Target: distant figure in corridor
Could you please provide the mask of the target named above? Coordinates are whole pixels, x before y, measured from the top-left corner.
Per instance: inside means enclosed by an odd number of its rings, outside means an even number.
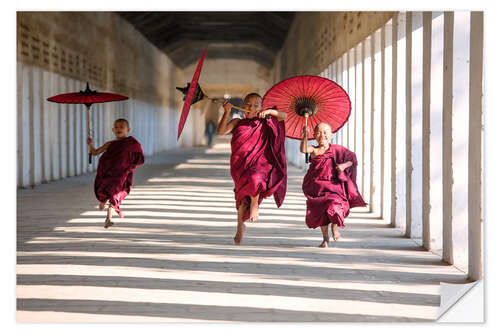
[[[237,231],[234,240],[235,244],[241,243],[245,229],[245,221],[249,219],[252,222],[258,221],[259,215],[258,208],[263,199],[273,194],[277,207],[280,207],[285,197],[287,180],[286,162],[284,146],[285,132],[284,121],[286,113],[271,109],[262,110],[262,97],[256,93],[246,95],[242,107],[250,111],[244,113],[244,119],[235,118],[228,122],[232,106],[227,100],[224,104],[224,113],[218,125],[218,134],[223,135],[232,133],[231,147],[230,170],[235,186],[234,190],[238,217]]]
[[[205,134],[207,137],[207,143],[208,147],[212,147],[213,137],[214,134],[216,129],[216,126],[212,120],[209,120],[207,124],[206,125]]]
[[[142,148],[139,142],[133,136],[127,136],[130,130],[129,124],[126,119],[116,119],[112,130],[116,137],[116,139],[105,143],[104,145],[97,149],[93,147],[91,138],[87,138],[87,142],[90,146],[92,155],[104,154],[99,158],[97,171],[94,186],[95,194],[99,203],[99,209],[104,211],[106,203],[109,203],[107,214],[104,224],[104,228],[108,228],[114,224],[111,220],[113,208],[121,218],[123,215],[119,207],[122,201],[130,192],[133,181],[133,172],[136,167],[144,163],[144,158]]]
[[[308,127],[304,126],[303,131],[304,135],[302,140],[300,149],[302,153],[311,153],[310,166],[304,178],[302,188],[307,199],[306,226],[314,229],[320,226],[323,236],[323,241],[318,247],[328,248],[329,238],[328,224],[331,224],[334,242],[341,238],[339,228],[344,228],[344,218],[348,216],[349,208],[367,206],[356,187],[356,175],[357,161],[355,153],[342,146],[329,143],[333,135],[331,128],[327,123],[321,122],[314,128],[314,137],[319,146],[307,146]]]

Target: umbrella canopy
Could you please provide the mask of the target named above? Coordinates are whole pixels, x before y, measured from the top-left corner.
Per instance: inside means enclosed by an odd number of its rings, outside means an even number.
[[[327,122],[331,127],[334,133],[343,126],[349,118],[351,110],[351,103],[348,95],[342,87],[333,81],[322,77],[316,76],[302,75],[304,76],[297,76],[286,79],[274,85],[263,97],[263,109],[275,108],[288,114],[285,123],[285,135],[290,138],[302,140],[303,134],[303,128],[306,123],[310,131],[307,139],[313,139],[313,131],[315,126],[321,122]]]
[[[122,95],[111,93],[106,93],[98,92],[94,90],[90,90],[88,81],[86,87],[84,91],[69,93],[61,94],[47,98],[47,100],[53,102],[57,103],[72,104],[85,104],[87,108],[87,136],[90,137],[90,108],[92,104],[124,100],[128,99],[128,97]],[[89,146],[89,156],[88,161],[90,165],[92,162],[92,155],[90,152],[90,144]]]
[[[69,93],[61,94],[47,98],[47,100],[53,102],[57,103],[72,104],[84,104],[88,106],[94,103],[102,103],[107,102],[125,100],[129,98],[122,95],[111,93],[102,92],[98,92],[94,90],[90,90],[88,81],[87,83],[86,90],[78,92]]]
[[[196,69],[191,81],[186,88],[187,88],[187,93],[185,93],[183,109],[180,118],[178,126],[178,132],[177,141],[181,134],[186,120],[190,109],[191,104],[192,104],[204,97],[198,93],[202,90],[199,88],[198,81],[203,63],[207,51],[207,47],[201,57],[199,61]],[[184,91],[178,88],[177,89],[184,93]],[[194,96],[197,99],[193,100]]]

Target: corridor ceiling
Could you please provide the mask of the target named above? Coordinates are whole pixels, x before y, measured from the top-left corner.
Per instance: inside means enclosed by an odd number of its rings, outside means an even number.
[[[118,14],[129,22],[156,47],[166,53],[178,67],[183,68],[198,60],[204,49],[209,46],[206,58],[251,59],[269,68],[273,65],[275,55],[281,49],[294,17],[295,12],[243,12],[118,12]]]

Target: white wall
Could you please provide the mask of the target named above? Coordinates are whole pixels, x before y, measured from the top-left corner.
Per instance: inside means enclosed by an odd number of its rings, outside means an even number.
[[[96,170],[98,157],[93,157],[93,164],[88,164],[88,149],[86,144],[87,126],[86,109],[84,105],[48,103],[47,98],[58,94],[84,90],[86,83],[59,75],[37,67],[17,62],[18,78],[17,82],[18,98],[18,132],[17,146],[18,162],[18,187],[34,186],[34,185]],[[130,99],[125,101],[95,104],[91,105],[91,130],[95,148],[107,141],[113,139],[112,128],[114,120],[118,118],[125,118],[129,120],[132,131],[129,133],[141,143],[145,155],[150,155],[156,152],[177,147],[176,137],[178,120],[180,110],[170,109],[139,100]],[[98,87],[90,87],[94,90],[104,91]]]

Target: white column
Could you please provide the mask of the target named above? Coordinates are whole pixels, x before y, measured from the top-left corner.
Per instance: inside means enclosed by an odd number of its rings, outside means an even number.
[[[75,167],[76,163],[76,148],[75,141],[76,137],[75,116],[75,112],[76,104],[68,104],[68,116],[67,122],[68,136],[68,176],[74,176],[76,173]],[[74,79],[68,79],[68,92],[74,92],[75,88]]]
[[[412,33],[411,56],[411,152],[411,225],[411,236],[418,244],[422,245],[422,110],[422,85],[423,81],[422,72],[423,65],[422,52],[423,39],[422,12],[412,12]]]
[[[344,53],[342,57],[342,86],[347,93],[349,93],[348,71],[349,66],[348,59],[348,54]],[[342,145],[347,148],[349,147],[349,126],[350,116],[349,119],[343,127],[342,130]],[[351,112],[352,114],[352,109]]]
[[[32,99],[31,108],[32,119],[31,124],[31,141],[32,151],[31,149],[32,157],[32,174],[31,185],[33,186],[41,183],[42,179],[42,145],[43,140],[42,115],[41,89],[42,71],[39,67],[33,67],[32,74],[32,81],[30,82],[31,98]]]
[[[30,112],[31,106],[31,99],[29,85],[31,77],[31,66],[22,65],[22,70],[21,105],[19,117],[21,121],[19,144],[21,156],[21,182],[20,186],[25,187],[29,185],[30,181],[30,138],[31,134],[30,129],[30,122],[32,121]]]
[[[384,88],[383,99],[383,119],[382,124],[383,142],[382,147],[383,151],[382,182],[382,198],[383,202],[382,211],[382,217],[391,224],[393,220],[391,217],[393,192],[392,191],[393,178],[391,178],[392,171],[396,166],[392,164],[393,158],[393,152],[392,139],[393,135],[392,120],[392,104],[393,100],[392,96],[393,92],[392,87],[393,73],[392,63],[393,65],[392,42],[392,27],[394,19],[388,21],[383,30],[383,51],[382,55],[383,61]]]
[[[392,18],[392,29],[391,33],[392,43],[392,61],[391,74],[392,72],[391,80],[392,87],[391,96],[391,169],[391,209],[390,216],[391,226],[396,227],[396,214],[397,210],[396,208],[398,199],[397,196],[397,189],[396,184],[398,183],[397,174],[397,131],[396,133],[397,125],[397,120],[398,76],[398,32],[399,24],[398,19],[399,13],[395,13]]]
[[[348,132],[349,130],[348,139],[349,144],[348,148],[352,151],[356,151],[355,142],[357,114],[357,104],[355,74],[355,49],[351,48],[348,52],[348,56],[349,60],[348,62],[349,66],[348,70],[349,94],[351,101],[351,105],[352,109],[350,118],[348,124]]]
[[[337,77],[336,81],[345,91],[345,88],[343,82],[343,56],[342,56],[338,58],[337,63]],[[343,146],[345,145],[344,140],[344,127],[342,127],[338,132],[338,144],[342,145]]]
[[[434,12],[432,22],[431,54],[430,99],[430,131],[429,166],[430,164],[429,202],[430,250],[442,252],[443,244],[442,234],[443,230],[443,147],[442,143],[443,123],[443,47],[444,17],[443,12]]]
[[[363,119],[363,74],[363,65],[362,42],[355,47],[356,57],[356,75],[355,79],[356,99],[356,111],[355,142],[355,146],[354,151],[356,154],[358,162],[357,181],[358,188],[361,189],[363,185],[362,182],[363,178],[362,175],[364,171],[362,169],[364,164],[363,157]]]
[[[452,197],[453,194],[452,189],[453,176],[452,169],[452,115],[453,93],[453,36],[454,16],[454,12],[445,12],[444,17],[443,69],[443,116],[442,120],[443,124],[442,132],[443,170],[443,250],[442,256],[444,261],[452,264],[454,263],[453,248]]]
[[[373,94],[372,135],[372,161],[373,177],[371,194],[372,210],[377,216],[381,216],[381,186],[382,188],[381,177],[382,171],[381,167],[383,156],[381,155],[382,139],[381,125],[382,107],[382,88],[383,84],[382,79],[382,67],[381,44],[381,30],[379,29],[372,34],[373,42],[372,47],[373,45]]]
[[[369,210],[372,211],[372,205],[370,193],[371,193],[372,173],[372,167],[373,165],[371,156],[372,134],[371,122],[372,114],[372,81],[373,83],[372,74],[372,42],[373,36],[368,36],[363,43],[364,43],[364,83],[363,81],[364,89],[364,119],[363,123],[364,133],[364,152],[363,156],[364,164],[364,170],[362,194],[365,201],[369,206]]]
[[[423,12],[423,39],[422,58],[423,62],[422,73],[422,78],[423,82],[422,89],[422,175],[422,195],[421,193],[422,203],[421,213],[422,219],[422,243],[425,248],[430,250],[430,222],[429,215],[430,211],[429,207],[430,203],[430,90],[431,64],[432,18],[432,12]]]
[[[396,201],[395,226],[406,230],[407,213],[406,208],[406,158],[407,154],[406,147],[406,75],[407,74],[406,67],[406,13],[402,12],[398,14],[397,41],[396,45],[397,49],[397,94],[396,103],[397,107],[396,137]]]
[[[458,11],[454,13],[453,68],[453,100],[452,123],[452,154],[453,176],[452,190],[453,194],[452,215],[453,230],[454,262],[457,267],[462,267],[465,271],[468,266],[468,173],[466,166],[468,165],[469,125],[469,64],[470,54],[469,50],[470,46],[470,12]]]
[[[50,127],[49,131],[50,135],[51,176],[51,180],[56,180],[60,178],[60,166],[59,159],[60,155],[59,140],[60,139],[59,134],[60,130],[58,124],[59,124],[60,110],[60,104],[52,103],[52,102],[48,104],[50,109],[49,114],[49,121]],[[59,85],[59,75],[54,73],[50,73],[50,78],[52,90],[53,93],[50,96],[55,95],[60,93]]]
[[[82,142],[87,139],[81,131],[81,104],[75,104],[73,112],[74,116],[74,133],[75,137],[74,146],[74,151],[75,175],[80,175],[82,172],[81,154],[82,146]],[[77,80],[73,80],[73,87],[74,91],[78,91],[80,84]]]
[[[371,103],[369,104],[370,108],[368,125],[370,134],[369,137],[369,163],[371,167],[370,170],[369,192],[368,199],[370,203],[370,212],[373,212],[375,204],[374,202],[375,170],[376,170],[375,163],[374,149],[375,141],[375,136],[374,121],[376,109],[376,99],[375,92],[376,80],[375,47],[375,38],[376,40],[375,33],[371,35],[370,42],[370,56],[371,70],[370,91],[369,89]]]
[[[86,142],[87,138],[87,131],[86,127],[87,125],[86,106],[84,105],[79,105],[80,111],[80,131],[82,134],[81,155],[80,154],[81,160],[80,158],[82,174],[83,173],[87,173],[88,171],[88,146]]]
[[[47,101],[47,98],[53,96],[52,92],[53,92],[51,85],[51,74],[47,71],[42,71],[42,94],[41,103],[43,111],[42,116],[43,139],[42,144],[42,154],[43,158],[42,165],[43,163],[42,183],[50,181],[51,177],[51,166],[50,133],[50,113],[52,112],[51,107],[52,102]]]
[[[60,178],[64,178],[67,177],[67,165],[68,167],[67,158],[67,104],[59,104],[59,116],[58,120],[59,136],[59,149],[60,153],[59,157],[60,173]],[[68,93],[66,82],[66,78],[62,76],[59,76],[59,83],[60,93]]]
[[[411,126],[412,116],[412,44],[412,12],[407,12],[406,15],[406,78],[406,86],[406,134],[405,138],[406,146],[406,163],[405,167],[406,181],[406,190],[405,194],[406,198],[406,229],[405,235],[408,237],[412,237],[412,196],[411,198],[412,190],[412,172],[413,168],[412,163],[412,130]]]
[[[337,66],[337,61],[336,59],[333,63],[332,61],[330,75],[329,79],[337,83],[337,72],[338,64]],[[334,134],[333,139],[333,143],[338,144],[339,144],[339,131],[337,130]]]
[[[469,102],[469,134],[468,179],[468,214],[469,254],[469,277],[472,281],[476,281],[482,278],[482,265],[483,261],[482,250],[482,231],[483,227],[482,218],[482,183],[483,175],[482,171],[483,149],[482,143],[483,109],[483,47],[483,12],[472,12],[470,23],[470,72],[469,91],[470,95]]]

